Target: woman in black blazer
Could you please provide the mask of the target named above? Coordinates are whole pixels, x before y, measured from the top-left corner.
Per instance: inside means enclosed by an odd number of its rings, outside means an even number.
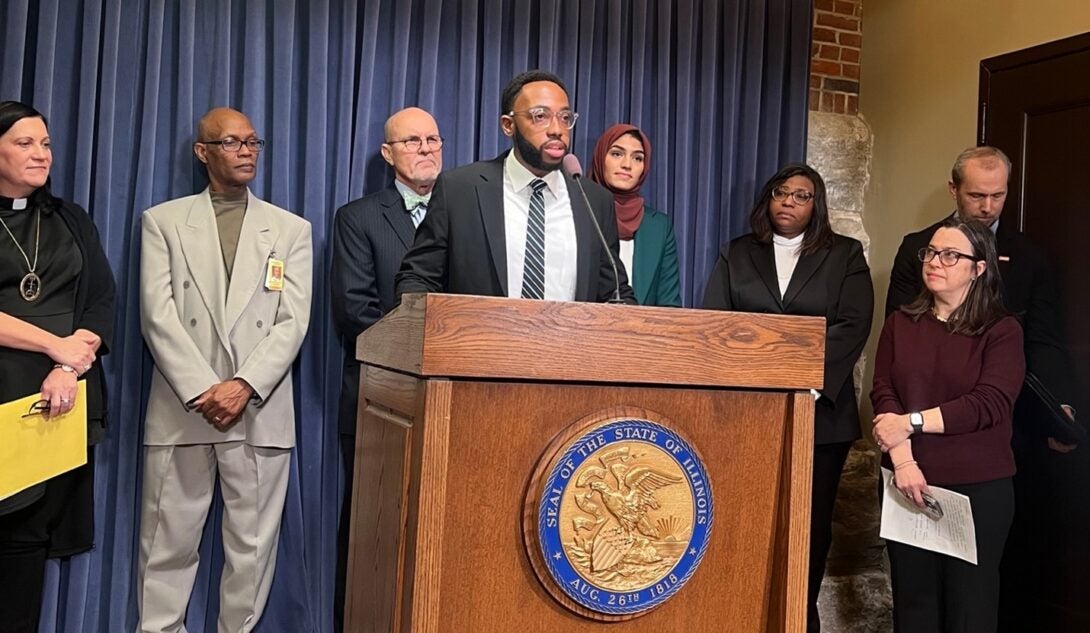
[[[766,182],[750,215],[751,232],[724,245],[706,288],[704,308],[749,312],[825,317],[827,326],[824,383],[815,403],[815,445],[813,474],[808,608],[808,631],[820,631],[816,602],[832,537],[832,514],[841,472],[852,443],[861,436],[852,371],[868,338],[873,310],[873,289],[869,270],[859,241],[833,233],[828,216],[825,185],[819,173],[807,165],[788,165]]]

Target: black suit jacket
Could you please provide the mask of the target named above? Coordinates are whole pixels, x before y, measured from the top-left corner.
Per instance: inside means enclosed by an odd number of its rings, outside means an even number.
[[[995,237],[1005,306],[1023,323],[1026,370],[1034,372],[1061,402],[1076,406],[1077,393],[1070,377],[1070,362],[1066,349],[1061,319],[1060,292],[1046,255],[1008,221],[1001,221]],[[915,300],[923,288],[922,265],[918,258],[918,250],[927,246],[944,219],[920,231],[905,236],[895,257],[886,302],[886,315]]]
[[[825,317],[827,330],[822,396],[815,404],[815,444],[824,444],[851,441],[861,436],[856,395],[852,377],[854,368],[869,335],[873,310],[873,287],[861,244],[856,240],[835,234],[833,245],[800,257],[784,295],[779,290],[773,245],[760,242],[750,233],[724,246],[705,291],[704,308],[761,313]]]
[[[507,152],[492,160],[478,162],[440,174],[434,189],[428,213],[418,230],[414,244],[405,257],[397,277],[397,294],[417,292],[442,292],[491,296],[507,296],[507,255],[504,217],[503,166]],[[608,257],[596,233],[578,187],[571,178],[565,176],[569,191],[577,241],[577,273],[575,301],[602,302],[609,300],[614,291],[615,281]],[[621,297],[627,303],[636,303],[620,257],[612,195],[590,180],[583,183],[594,214],[610,247],[617,265]]]
[[[396,305],[394,280],[404,255],[414,240],[415,228],[399,192],[392,185],[386,189],[349,203],[336,211],[332,242],[331,292],[333,317],[344,348],[344,364],[339,414],[340,433],[354,435],[359,383],[359,364],[355,358],[355,339]]]

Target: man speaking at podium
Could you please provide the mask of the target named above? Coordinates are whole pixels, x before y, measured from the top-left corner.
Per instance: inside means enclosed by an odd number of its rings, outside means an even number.
[[[618,239],[611,194],[592,182],[583,183],[560,171],[578,115],[571,110],[567,91],[561,80],[551,73],[532,69],[512,79],[502,93],[500,125],[505,135],[512,138],[514,148],[492,160],[482,161],[439,174],[428,211],[396,278],[396,293],[441,292],[568,301],[605,302],[617,298],[626,303],[637,303],[618,255]],[[586,202],[579,187],[585,186]]]

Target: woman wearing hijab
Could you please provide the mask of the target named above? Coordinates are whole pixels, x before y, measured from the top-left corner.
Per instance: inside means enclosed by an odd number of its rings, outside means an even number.
[[[627,124],[616,124],[608,129],[597,141],[593,156],[590,179],[610,190],[614,196],[621,257],[637,300],[642,305],[667,306],[681,306],[677,250],[672,224],[668,216],[648,206],[639,192],[650,168],[651,145],[646,135],[637,127]]]

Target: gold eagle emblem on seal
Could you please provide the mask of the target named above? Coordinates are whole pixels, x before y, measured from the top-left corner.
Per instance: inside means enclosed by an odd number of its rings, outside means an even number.
[[[568,553],[580,574],[597,585],[628,592],[652,584],[675,563],[686,548],[693,514],[693,500],[686,489],[668,490],[686,481],[679,465],[661,449],[644,443],[630,443],[601,450],[590,457],[595,461],[576,473],[574,486],[570,486],[561,502],[560,527]]]
[[[598,620],[628,619],[644,614],[672,597],[692,577],[708,547],[713,515],[712,493],[702,458],[662,415],[630,407],[615,407],[581,419],[557,436],[543,455],[531,479],[524,507],[523,532],[529,558],[542,585],[560,603],[579,614]]]

